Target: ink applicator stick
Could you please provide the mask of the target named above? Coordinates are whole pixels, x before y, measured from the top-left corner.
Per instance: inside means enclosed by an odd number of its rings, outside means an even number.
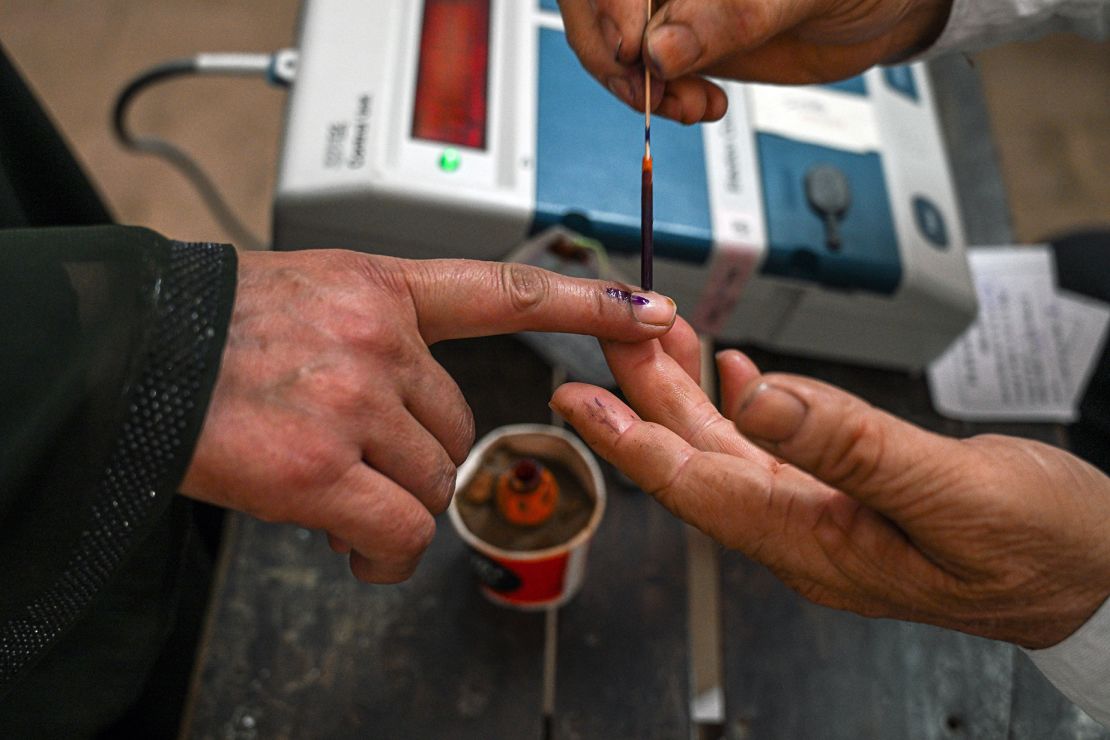
[[[647,142],[642,163],[641,214],[641,287],[645,290],[649,291],[653,289],[653,168],[650,152],[650,144]],[[646,134],[650,135],[650,128]]]
[[[645,106],[644,154],[642,162],[641,201],[641,288],[646,291],[653,290],[653,166],[650,143],[651,105],[651,71],[645,64]],[[649,21],[652,13],[651,0],[647,0],[647,18]]]

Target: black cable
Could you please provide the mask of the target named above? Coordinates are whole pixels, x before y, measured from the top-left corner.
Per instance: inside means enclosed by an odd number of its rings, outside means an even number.
[[[127,109],[135,95],[149,85],[175,77],[195,74],[197,70],[197,63],[195,58],[181,58],[162,63],[146,71],[130,81],[118,95],[114,106],[113,119],[114,129],[117,136],[125,146],[133,149],[137,142],[126,127],[126,117]]]
[[[210,178],[189,155],[167,141],[153,136],[135,137],[127,126],[127,115],[130,104],[139,93],[151,85],[179,77],[198,74],[208,70],[202,70],[197,58],[182,58],[164,62],[142,73],[127,84],[117,97],[113,113],[113,126],[115,134],[125,148],[135,151],[161,157],[179,170],[197,189],[206,205],[220,225],[226,230],[237,245],[246,249],[263,249],[263,242],[249,230],[235,214]],[[217,74],[228,70],[211,69]]]

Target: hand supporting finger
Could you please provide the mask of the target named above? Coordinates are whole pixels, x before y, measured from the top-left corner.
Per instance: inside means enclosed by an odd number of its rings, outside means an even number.
[[[877,409],[858,398],[826,384],[803,377],[776,374],[754,376],[729,353],[722,353],[719,363],[725,412],[735,423],[739,431],[758,445],[897,521],[907,522],[938,505],[936,493],[957,485],[969,453],[958,441],[932,434]]]
[[[698,484],[698,478],[716,476],[719,485],[726,476],[733,483],[756,492],[753,498],[766,499],[773,475],[765,468],[731,456],[719,456],[699,450],[662,425],[645,421],[608,391],[580,383],[568,383],[558,388],[550,403],[597,453],[629,475],[644,491],[654,496],[673,513],[696,526],[708,528],[720,518],[707,513],[719,502],[705,500],[715,498],[720,485],[705,487]],[[727,472],[713,473],[716,463],[722,464]],[[696,489],[699,495],[686,495]]]
[[[857,503],[794,469],[780,466],[772,469],[732,455],[698,450],[661,425],[646,422],[605,390],[573,382],[557,389],[551,404],[582,436],[594,451],[623,471],[674,514],[724,544],[766,564],[791,585],[827,605],[879,614],[893,614],[904,588],[898,583],[909,569],[927,579],[931,566],[917,554],[893,526]]]

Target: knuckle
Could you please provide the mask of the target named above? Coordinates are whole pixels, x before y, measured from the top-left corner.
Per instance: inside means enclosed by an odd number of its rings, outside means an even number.
[[[684,106],[684,117],[683,122],[687,124],[699,123],[705,115],[708,102],[706,95],[700,90],[698,95],[692,97],[689,105]]]
[[[325,490],[336,483],[350,463],[335,451],[340,448],[336,441],[330,438],[324,439],[317,435],[305,435],[306,439],[301,444],[291,445],[283,451],[283,460],[281,466],[281,478],[284,488],[298,493],[313,490]],[[274,500],[283,500],[295,497],[274,497]]]
[[[708,449],[707,445],[716,440],[722,432],[730,432],[733,428],[731,423],[727,422],[720,414],[717,409],[707,398],[698,404],[698,406],[690,411],[690,419],[685,432],[682,436],[694,446],[700,449]]]
[[[342,364],[333,368],[319,377],[317,382],[316,397],[320,399],[331,408],[343,413],[353,408],[360,408],[365,406],[369,395],[364,373],[360,373],[354,368]]]
[[[443,513],[447,508],[454,492],[457,472],[457,468],[448,461],[441,465],[435,466],[435,471],[427,486],[425,495],[423,499],[431,514],[436,515]]]
[[[452,462],[456,465],[461,465],[466,458],[474,442],[476,434],[476,427],[473,412],[469,406],[464,402],[463,407],[455,417],[456,427],[449,437],[447,451]]]
[[[411,577],[419,564],[419,559],[394,561],[376,558],[367,558],[356,553],[352,553],[349,559],[349,568],[357,580],[367,583],[387,585],[402,583]]]
[[[345,270],[360,276],[365,283],[381,287],[399,296],[407,294],[407,283],[405,277],[405,265],[412,265],[405,260],[351,251],[340,252],[344,261],[341,266]]]
[[[696,457],[704,453],[695,450],[691,450],[684,453],[681,459],[671,469],[665,479],[654,485],[645,486],[645,491],[671,512],[688,523],[703,529],[713,520],[712,514],[707,517],[702,505],[704,498],[698,497],[689,497],[685,495],[690,487],[691,472],[696,465]],[[617,440],[618,445],[623,437],[627,430]],[[713,533],[705,530],[709,536],[714,537]]]
[[[398,499],[391,502],[378,511],[376,517],[377,524],[372,527],[372,535],[362,540],[361,545],[351,542],[355,547],[350,563],[352,572],[359,580],[376,583],[397,583],[405,580],[412,574],[421,557],[433,540],[436,530],[435,521],[425,507],[413,500]]]
[[[535,267],[513,263],[503,263],[501,267],[501,288],[513,309],[520,313],[531,313],[542,305],[550,293],[551,286],[549,273]]]
[[[833,436],[825,446],[818,460],[817,469],[821,477],[836,487],[859,488],[867,486],[883,468],[885,449],[885,437],[877,417],[868,406],[849,414],[839,433]]]
[[[352,572],[359,580],[376,583],[398,583],[408,579],[415,570],[423,554],[430,544],[434,536],[435,528],[434,519],[421,508],[422,516],[414,517],[398,517],[395,531],[389,545],[382,545],[380,541],[375,549],[358,554],[352,552],[351,565]]]
[[[409,356],[408,348],[403,332],[398,330],[397,320],[395,316],[382,316],[379,305],[378,311],[367,310],[346,326],[344,333],[353,345],[365,352],[395,360],[403,360]]]
[[[729,48],[735,50],[746,49],[767,39],[781,24],[783,11],[781,7],[773,3],[743,3],[743,9],[736,7],[729,9],[729,19],[721,27],[728,30],[730,36],[726,39]]]
[[[390,507],[388,523],[383,522],[386,528],[383,532],[380,542],[382,555],[394,559],[404,559],[417,556],[426,549],[435,533],[435,522],[426,507],[413,497],[395,503]]]
[[[436,527],[434,519],[426,511],[422,511],[420,516],[416,517],[408,531],[408,536],[401,551],[403,555],[414,560],[418,559],[429,546],[434,538]]]

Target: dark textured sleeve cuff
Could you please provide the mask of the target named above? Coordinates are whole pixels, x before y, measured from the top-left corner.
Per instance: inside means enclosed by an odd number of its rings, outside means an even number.
[[[168,242],[148,231],[147,257],[158,265],[152,295],[153,318],[125,395],[126,408],[118,436],[91,499],[91,517],[58,577],[8,622],[0,626],[0,693],[81,616],[147,530],[149,524],[165,511],[188,466],[216,379],[235,296],[237,256],[229,245]]]

